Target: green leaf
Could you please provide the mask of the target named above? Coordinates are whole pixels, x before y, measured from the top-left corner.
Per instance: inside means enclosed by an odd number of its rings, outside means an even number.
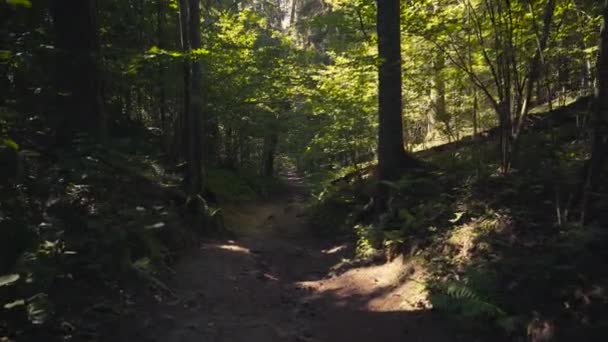
[[[6,2],[10,5],[19,6],[23,6],[29,8],[33,5],[32,4],[30,0],[6,0]]]
[[[18,307],[23,306],[26,304],[25,300],[21,299],[8,303],[3,306],[3,307],[8,310]]]
[[[19,145],[14,141],[10,139],[3,139],[2,142],[4,145],[16,151],[20,150],[19,149]]]
[[[9,286],[13,284],[19,280],[20,279],[20,275],[18,274],[10,274],[8,275],[0,276],[0,287]]]
[[[140,259],[139,259],[133,263],[133,266],[136,268],[143,270],[148,270],[151,266],[151,261],[149,258],[145,257]]]
[[[12,51],[8,50],[0,50],[0,60],[9,60],[12,56]]]
[[[27,310],[28,318],[32,324],[36,325],[40,325],[45,323],[51,316],[51,312],[50,303],[48,299],[48,295],[44,293],[40,293],[28,299]]]
[[[466,212],[459,212],[455,213],[455,218],[448,221],[452,222],[450,223],[455,223],[459,221],[465,213]]]

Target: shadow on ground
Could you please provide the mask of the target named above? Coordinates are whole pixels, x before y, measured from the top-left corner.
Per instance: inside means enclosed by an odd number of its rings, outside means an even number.
[[[332,268],[352,256],[353,248],[347,243],[325,243],[308,237],[305,217],[303,215],[303,191],[296,176],[291,178],[292,190],[272,202],[243,205],[226,209],[227,223],[236,231],[238,238],[234,241],[207,242],[176,265],[174,278],[167,283],[175,295],[159,296],[134,303],[131,315],[117,322],[110,336],[115,341],[161,341],[165,342],[224,341],[232,342],[311,341],[353,342],[362,341],[459,341],[443,319],[424,307],[417,308],[412,305],[399,308],[405,293],[394,292],[408,282],[412,271],[404,261],[390,263],[385,266],[374,265],[345,267],[339,275],[332,275]]]

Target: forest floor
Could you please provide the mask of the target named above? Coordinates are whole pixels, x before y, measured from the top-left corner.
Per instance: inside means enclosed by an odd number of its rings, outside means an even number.
[[[0,278],[0,341],[169,341],[500,341],[523,341],[533,326],[556,328],[557,341],[604,341],[608,322],[608,283],[606,243],[606,211],[600,211],[588,228],[577,225],[577,197],[589,146],[578,123],[588,110],[587,100],[548,113],[530,116],[513,172],[507,176],[497,173],[495,131],[485,132],[480,141],[465,139],[415,154],[437,169],[423,175],[409,174],[390,186],[395,193],[389,211],[379,217],[365,215],[375,185],[372,164],[352,176],[331,175],[328,185],[309,174],[305,181],[293,172],[283,173],[282,181],[261,179],[223,169],[209,173],[211,191],[216,194],[232,239],[200,241],[202,233],[182,209],[179,176],[164,167],[150,146],[156,146],[152,137],[137,146],[129,139],[104,146],[85,141],[69,151],[40,149],[34,120],[15,135],[23,151],[23,185],[0,187],[0,230],[10,238],[0,240],[0,266],[15,263],[14,273]],[[596,199],[597,208],[607,208],[606,196]],[[598,193],[607,193],[605,181]]]
[[[250,342],[289,341],[455,341],[460,340],[449,332],[448,323],[426,308],[424,289],[420,284],[425,272],[401,258],[382,264],[359,264],[348,262],[354,253],[352,245],[345,241],[322,242],[311,237],[304,211],[306,190],[301,179],[291,172],[283,176],[287,182],[287,189],[273,199],[262,202],[228,206],[224,211],[227,225],[237,234],[236,240],[207,242],[181,259],[167,283],[173,292],[171,296],[164,297],[159,295],[135,305],[133,317],[121,319],[112,340],[127,341],[246,341]]]

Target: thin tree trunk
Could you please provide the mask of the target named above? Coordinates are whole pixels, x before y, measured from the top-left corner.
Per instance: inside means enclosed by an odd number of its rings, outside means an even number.
[[[545,82],[546,84],[547,97],[548,103],[547,101],[549,111],[552,111],[553,109],[553,89],[551,85],[551,80],[547,78]]]
[[[159,110],[159,118],[161,123],[162,137],[161,139],[162,149],[167,154],[169,154],[169,144],[170,136],[169,134],[166,104],[165,74],[164,69],[165,66],[162,59],[159,62],[158,90],[159,94],[158,102]],[[165,0],[157,0],[157,32],[158,46],[161,50],[165,48],[164,30],[165,20],[165,13],[164,9],[166,5]]]
[[[262,175],[268,177],[273,177],[275,170],[275,157],[278,140],[278,137],[276,133],[272,133],[267,136],[264,141],[264,144],[262,160],[263,160]]]
[[[190,105],[191,91],[190,87],[191,69],[190,59],[185,58],[183,64],[183,109],[181,114],[180,123],[177,128],[175,136],[182,139],[176,139],[176,141],[179,145],[177,150],[181,153],[183,159],[188,160],[189,152],[189,133],[187,130],[190,114]],[[188,54],[190,48],[189,33],[188,24],[189,26],[189,5],[188,0],[179,0],[179,5],[180,11],[179,15],[180,37],[181,50]],[[189,172],[186,172],[186,183],[189,183]]]
[[[513,136],[515,141],[517,139],[520,133],[523,122],[529,111],[531,106],[530,102],[532,97],[534,86],[540,75],[541,67],[544,62],[543,52],[546,48],[548,39],[549,38],[553,15],[555,10],[555,6],[556,0],[549,0],[546,5],[543,20],[543,27],[541,35],[537,39],[537,49],[531,62],[526,86],[524,94],[523,104],[521,110],[515,120]],[[532,13],[532,6],[530,3],[530,10]]]
[[[297,6],[297,0],[290,0],[292,1],[291,5],[290,22],[289,24],[290,28],[294,27],[295,23],[296,25]]]
[[[433,89],[431,94],[436,122],[438,121],[444,124],[450,141],[454,138],[454,133],[451,124],[449,114],[447,113],[446,100],[446,91],[445,80],[442,74],[443,70],[445,67],[445,57],[441,51],[436,51],[433,62],[433,70],[434,74],[433,81]]]
[[[477,92],[478,91],[474,90],[473,95],[473,106],[472,111],[473,131],[473,135],[474,139],[477,139],[478,134],[479,130],[478,115],[478,101]]]
[[[580,41],[582,50],[585,51],[585,70],[583,92],[583,96],[586,96],[593,92],[597,86],[593,68],[593,63],[591,54],[586,52],[588,47],[586,43],[584,38],[584,34],[581,34]],[[587,20],[581,14],[581,10],[577,2],[573,0],[572,2],[575,11],[579,20],[578,23],[580,25],[586,25]]]
[[[201,193],[204,188],[204,176],[202,147],[204,132],[204,122],[202,78],[202,69],[200,57],[193,57],[191,68],[191,74],[190,87],[191,91],[190,98],[190,112],[188,126],[190,135],[189,144],[189,149],[190,191],[193,193]],[[189,12],[190,16],[189,27],[189,33],[191,52],[201,48],[202,46],[200,27],[200,0],[189,0],[190,9]]]

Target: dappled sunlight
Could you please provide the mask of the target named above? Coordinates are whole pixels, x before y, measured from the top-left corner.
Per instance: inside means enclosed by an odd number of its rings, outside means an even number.
[[[495,214],[484,217],[474,219],[467,223],[456,227],[448,235],[447,240],[443,250],[445,254],[450,255],[453,262],[460,267],[465,266],[472,262],[473,258],[481,253],[487,254],[492,252],[491,247],[487,242],[483,241],[490,234],[500,230],[505,231],[512,228],[500,223],[511,220],[504,214]],[[515,238],[511,236],[511,241]]]
[[[0,275],[0,342],[32,341],[265,342],[372,342],[559,341],[604,342],[608,328],[608,128],[608,1],[401,0],[153,0],[0,0]]]
[[[427,291],[425,284],[427,276],[425,268],[419,263],[414,260],[405,260],[402,255],[394,260],[385,264],[354,268],[331,278],[314,281],[297,282],[297,286],[312,290],[311,299],[320,298],[330,294],[335,297],[335,303],[338,305],[346,303],[352,307],[362,310],[377,312],[406,311],[414,311],[428,308]]]

